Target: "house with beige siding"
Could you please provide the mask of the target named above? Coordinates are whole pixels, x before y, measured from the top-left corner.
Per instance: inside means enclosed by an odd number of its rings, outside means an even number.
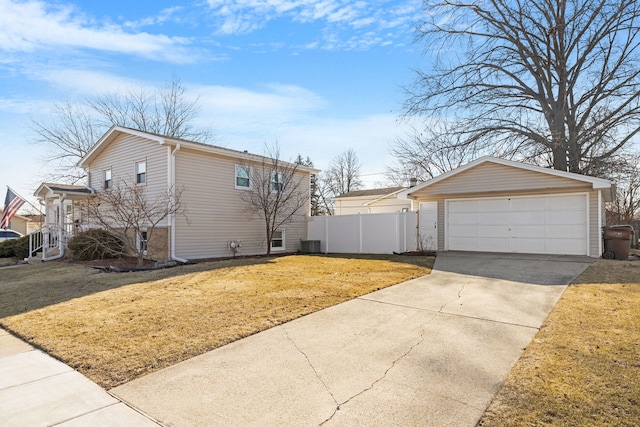
[[[77,164],[87,171],[87,186],[69,186],[43,183],[35,193],[45,206],[46,211],[45,242],[54,240],[55,248],[44,248],[44,258],[62,256],[65,241],[76,232],[93,226],[91,219],[83,216],[82,204],[89,198],[122,182],[143,187],[145,196],[150,200],[176,190],[180,190],[183,214],[171,215],[154,229],[152,241],[145,242],[151,258],[186,260],[234,256],[233,246],[240,247],[240,255],[264,254],[269,244],[272,252],[297,252],[301,241],[306,239],[309,207],[295,215],[292,221],[278,231],[270,243],[265,240],[265,221],[249,209],[241,196],[242,192],[251,191],[251,169],[270,159],[245,152],[113,126]],[[309,194],[310,175],[319,172],[315,169],[297,165],[295,178],[301,183],[300,191],[307,198]]]
[[[409,199],[400,199],[396,197],[400,192],[404,191],[407,187],[389,187],[384,188],[350,191],[334,198],[334,215],[345,215],[360,214],[401,212],[412,211],[412,201]]]
[[[419,211],[420,240],[429,240],[437,250],[474,251],[599,256],[603,253],[601,229],[605,222],[605,203],[615,198],[615,188],[611,181],[492,157],[482,157],[459,168],[399,193],[398,197],[411,200]]]
[[[30,218],[26,216],[16,214],[10,219],[8,229],[15,231],[25,236],[28,232],[28,227],[30,220]],[[0,208],[0,217],[4,210]]]

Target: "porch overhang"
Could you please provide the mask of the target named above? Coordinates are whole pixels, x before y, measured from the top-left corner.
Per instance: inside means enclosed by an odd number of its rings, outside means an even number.
[[[95,195],[95,190],[89,187],[85,186],[50,183],[43,183],[34,191],[34,196],[40,200],[60,198],[67,200],[82,200]]]

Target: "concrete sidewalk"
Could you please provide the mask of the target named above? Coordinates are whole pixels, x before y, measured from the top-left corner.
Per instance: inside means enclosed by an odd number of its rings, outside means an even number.
[[[581,257],[552,257],[467,253],[440,253],[432,274],[379,291],[276,327],[115,388],[111,393],[169,426],[235,426],[320,425],[474,426],[511,368],[530,341],[570,281],[588,267],[593,260]]]
[[[157,423],[124,404],[78,372],[13,336],[0,328],[0,426],[62,426],[66,427],[83,426],[100,427],[107,426],[157,427]]]

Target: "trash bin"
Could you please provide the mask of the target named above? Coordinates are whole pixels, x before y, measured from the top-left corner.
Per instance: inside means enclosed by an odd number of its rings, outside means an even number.
[[[632,236],[634,232],[633,227],[624,225],[626,226],[607,226],[603,227],[604,251],[603,258],[610,259],[627,260],[629,256],[631,244]]]

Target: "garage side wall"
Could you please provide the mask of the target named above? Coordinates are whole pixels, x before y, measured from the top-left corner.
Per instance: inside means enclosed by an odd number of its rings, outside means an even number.
[[[601,228],[604,224],[604,214],[602,214],[600,210],[599,197],[600,196],[599,191],[591,191],[589,195],[589,238],[590,256],[595,257],[600,257],[602,253],[601,240]]]

